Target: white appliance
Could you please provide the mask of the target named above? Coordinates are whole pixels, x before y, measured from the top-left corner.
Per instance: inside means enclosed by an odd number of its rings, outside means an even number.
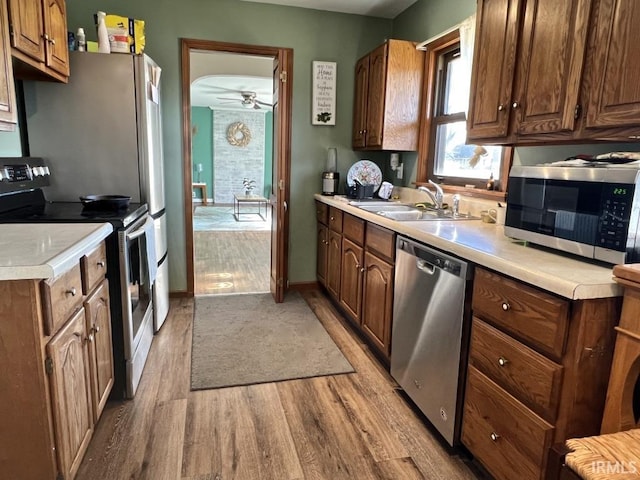
[[[156,279],[153,289],[154,319],[154,331],[158,331],[167,317],[169,301],[167,245],[160,94],[160,68],[148,55],[110,54],[99,54],[84,52],[69,52],[71,73],[68,84],[44,82],[25,82],[26,121],[30,155],[46,158],[56,172],[47,191],[47,199],[53,201],[77,201],[80,196],[90,194],[111,194],[130,195],[132,202],[147,203],[155,228],[155,250],[158,262]]]

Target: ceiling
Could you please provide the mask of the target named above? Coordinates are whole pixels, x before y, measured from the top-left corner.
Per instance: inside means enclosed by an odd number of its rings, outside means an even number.
[[[242,105],[243,93],[251,92],[255,94],[255,99],[266,104],[272,104],[272,79],[267,77],[253,77],[229,74],[227,75],[209,75],[198,78],[191,84],[191,106],[204,106],[219,110],[238,110],[248,108]],[[259,105],[261,110],[271,110],[269,105]]]
[[[268,104],[272,104],[272,83],[273,59],[268,57],[261,57],[220,52],[196,52],[190,52],[191,105],[215,109],[234,110],[244,110],[242,92],[254,92],[257,100]],[[271,109],[267,106],[261,105],[261,109],[256,111],[267,111]]]
[[[399,14],[415,3],[418,0],[241,0],[256,3],[264,3],[290,6],[304,8],[371,16],[393,19]]]

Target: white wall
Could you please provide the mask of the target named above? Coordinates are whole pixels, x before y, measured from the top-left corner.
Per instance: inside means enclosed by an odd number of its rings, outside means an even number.
[[[214,203],[228,204],[233,203],[233,193],[244,194],[242,182],[245,177],[251,180],[255,180],[254,194],[262,194],[264,189],[265,116],[262,111],[235,111],[215,110],[213,124],[213,162],[214,176],[213,195]],[[227,140],[227,128],[235,122],[242,122],[248,127],[251,133],[251,140],[247,146],[243,147],[231,145]]]

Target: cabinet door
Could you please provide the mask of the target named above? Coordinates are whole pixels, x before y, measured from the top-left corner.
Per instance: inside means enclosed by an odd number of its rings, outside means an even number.
[[[391,341],[391,326],[393,310],[393,266],[366,251],[365,256],[365,264],[362,311],[362,329],[370,337],[383,353],[389,356]]]
[[[85,307],[88,337],[90,341],[89,346],[89,352],[91,371],[92,410],[94,424],[98,421],[106,403],[114,381],[114,372],[111,331],[108,285],[106,279],[84,304]]]
[[[601,0],[597,2],[595,22],[591,28],[595,28],[593,56],[590,63],[590,77],[586,121],[586,127],[612,127],[640,125],[640,91],[638,80],[640,76],[640,37],[638,33],[638,25],[640,25],[640,3],[636,0]]]
[[[328,248],[329,243],[328,240],[328,228],[324,225],[318,223],[317,228],[317,276],[318,280],[323,286],[327,286]]]
[[[519,50],[518,87],[512,101],[512,108],[516,109],[517,134],[535,134],[568,131],[573,131],[577,115],[578,99],[582,77],[591,4],[591,0],[527,0],[525,9],[521,41]]]
[[[12,28],[12,46],[21,52],[41,62],[45,61],[45,51],[43,34],[44,30],[42,4],[42,0],[9,0],[9,12],[10,24]],[[66,43],[66,36],[64,43]]]
[[[65,0],[43,0],[44,14],[44,18],[46,49],[46,66],[50,67],[65,76],[69,76],[69,59],[67,37],[67,24]]]
[[[357,148],[366,146],[367,110],[367,103],[369,84],[369,55],[359,60],[356,65],[355,74],[355,82],[354,105],[353,120],[352,147]]]
[[[84,309],[80,309],[47,345],[47,355],[51,359],[53,366],[50,378],[52,409],[55,427],[56,451],[60,473],[65,478],[74,478],[93,431],[93,421],[90,386],[89,352]]]
[[[385,43],[377,48],[370,54],[369,67],[369,82],[367,108],[366,135],[366,147],[382,147],[385,106],[384,102],[385,98],[388,45]]]
[[[9,39],[6,5],[4,2],[0,2],[0,98],[0,130],[14,130],[17,122],[16,103],[10,47],[10,37]]]
[[[362,294],[362,274],[364,270],[363,263],[363,249],[359,246],[344,237],[342,242],[342,259],[341,272],[340,295],[340,303],[348,314],[356,321],[360,321]]]
[[[337,233],[332,230],[329,230],[329,237],[327,271],[327,288],[329,292],[335,299],[339,299],[341,272],[341,243],[342,237],[340,233]]]
[[[521,0],[479,0],[477,8],[477,22],[469,106],[467,132],[468,139],[494,138],[507,136],[510,117],[518,35],[518,25],[521,9]]]

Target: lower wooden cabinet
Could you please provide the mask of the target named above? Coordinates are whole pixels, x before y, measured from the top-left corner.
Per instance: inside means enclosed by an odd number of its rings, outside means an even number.
[[[365,255],[362,319],[362,330],[388,358],[390,354],[391,342],[391,332],[393,309],[393,299],[394,267],[388,263],[367,251]]]
[[[583,300],[569,300],[480,267],[476,267],[472,299],[473,316],[462,426],[462,442],[496,480],[544,480],[550,446],[570,438],[599,434],[612,358],[614,329],[620,315],[621,298],[607,298]]]
[[[96,275],[86,285],[91,288],[88,292],[81,286],[80,265],[79,261],[55,278],[44,280],[26,280],[0,281],[0,362],[3,366],[0,377],[0,478],[27,480],[72,480],[76,474],[113,385],[113,361],[108,286],[107,280]],[[96,252],[87,252],[85,260]]]
[[[98,421],[106,403],[114,383],[114,369],[109,302],[108,283],[106,278],[84,303],[86,321],[87,337],[89,341],[89,356],[91,383],[91,397],[94,423]]]
[[[317,278],[320,284],[326,287],[327,283],[328,259],[328,229],[326,225],[318,223],[317,228],[317,255],[316,272]]]
[[[90,441],[93,431],[94,422],[90,376],[89,349],[90,342],[88,337],[84,309],[81,309],[71,318],[46,346],[51,396],[59,474],[66,479],[74,477]]]
[[[364,270],[363,263],[363,248],[354,243],[346,238],[342,239],[342,251],[341,275],[340,290],[340,304],[348,315],[357,323],[360,323],[362,300],[363,274]]]
[[[342,234],[329,229],[328,240],[328,252],[326,288],[335,300],[339,300],[340,296],[341,267],[342,259]]]
[[[392,231],[331,207],[327,216],[321,203],[317,202],[318,235],[317,268],[317,278],[352,323],[370,342],[380,354],[388,359],[390,355],[393,307],[394,260],[395,252],[395,233]]]

